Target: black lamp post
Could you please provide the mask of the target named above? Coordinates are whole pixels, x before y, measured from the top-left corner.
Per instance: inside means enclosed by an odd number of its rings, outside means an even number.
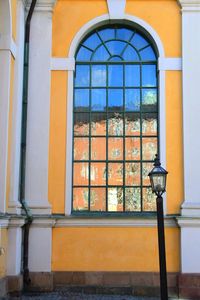
[[[152,189],[153,193],[155,193],[157,197],[156,201],[157,207],[157,214],[158,234],[159,254],[160,276],[160,284],[161,300],[168,300],[167,278],[166,265],[165,243],[164,227],[163,206],[163,201],[162,194],[165,192],[166,188],[166,180],[168,172],[164,169],[161,166],[160,161],[158,157],[158,155],[156,155],[154,162],[154,167],[149,174]]]

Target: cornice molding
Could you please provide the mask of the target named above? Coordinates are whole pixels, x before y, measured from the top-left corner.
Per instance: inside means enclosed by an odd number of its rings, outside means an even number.
[[[196,12],[194,11],[199,12],[200,10],[200,0],[178,0],[179,3],[182,8],[182,11],[185,12]]]
[[[36,7],[35,6],[35,11],[37,11],[52,12],[55,5],[57,1],[58,0],[37,0]],[[26,10],[29,10],[30,6],[32,1],[30,0],[26,0],[26,6],[25,4]]]

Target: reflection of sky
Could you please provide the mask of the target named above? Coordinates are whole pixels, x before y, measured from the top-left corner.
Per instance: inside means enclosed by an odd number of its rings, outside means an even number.
[[[154,86],[156,86],[156,66],[154,65],[143,65],[142,68],[142,85],[145,86],[149,87]]]
[[[106,89],[92,89],[91,94],[92,99],[91,101],[91,105],[92,111],[101,111],[105,110],[106,106]]]
[[[140,66],[136,65],[126,65],[125,68],[125,84],[127,87],[134,86],[140,86]]]
[[[140,109],[140,90],[138,89],[126,89],[125,94],[125,109],[129,111],[139,111]]]
[[[101,86],[106,86],[106,66],[104,65],[96,65],[92,66],[92,86],[103,87]]]
[[[89,109],[89,89],[76,89],[75,92],[75,108],[80,107],[88,107]]]
[[[118,107],[122,109],[123,109],[123,90],[121,89],[109,89],[108,92],[108,106],[109,108],[116,107],[114,108]]]
[[[108,85],[114,87],[118,87],[123,86],[123,66],[121,65],[109,65],[108,68]]]
[[[78,65],[76,68],[75,87],[76,86],[83,86],[81,87],[89,86],[89,74],[90,76],[89,66],[84,66]]]

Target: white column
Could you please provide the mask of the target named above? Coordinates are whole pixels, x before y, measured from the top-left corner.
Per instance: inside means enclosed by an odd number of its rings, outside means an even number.
[[[184,173],[184,201],[182,205],[182,216],[178,221],[181,228],[181,269],[183,273],[200,273],[200,262],[199,258],[200,248],[199,238],[200,234],[200,206],[199,183],[200,183],[199,168],[200,138],[199,140],[200,116],[200,108],[199,101],[200,97],[199,90],[200,66],[200,34],[200,0],[179,0],[182,7],[182,30],[183,84],[183,121]]]
[[[18,200],[19,196],[19,170],[20,164],[21,128],[22,106],[22,99],[23,77],[23,68],[24,46],[24,28],[25,24],[24,7],[23,0],[18,0],[17,5],[17,32],[16,37],[17,53],[15,61],[14,85],[13,102],[12,128],[11,165],[10,190],[8,208],[8,213],[20,213],[21,209],[20,210],[21,206]]]
[[[22,251],[22,227],[24,224],[24,220],[22,219],[12,219],[10,222],[8,229],[8,238],[7,257],[7,275],[10,276],[15,276],[19,275],[21,271]]]
[[[25,197],[29,206],[32,210],[33,213],[42,214],[51,213],[51,208],[48,199],[48,167],[49,131],[50,109],[50,66],[51,58],[52,36],[52,11],[54,0],[49,1],[39,0],[36,7],[31,21],[29,59],[29,71],[28,104],[27,127],[26,177]]]

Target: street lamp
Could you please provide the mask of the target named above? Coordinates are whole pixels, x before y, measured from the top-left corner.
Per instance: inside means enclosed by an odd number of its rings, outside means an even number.
[[[161,300],[168,300],[167,278],[166,265],[165,243],[164,227],[163,206],[163,200],[162,195],[166,190],[166,180],[168,172],[164,169],[161,166],[160,160],[159,159],[157,154],[154,161],[154,167],[148,175],[150,177],[150,181],[153,193],[155,193],[157,197],[156,201],[157,207],[157,216],[158,234],[159,254],[160,276],[160,286]]]

